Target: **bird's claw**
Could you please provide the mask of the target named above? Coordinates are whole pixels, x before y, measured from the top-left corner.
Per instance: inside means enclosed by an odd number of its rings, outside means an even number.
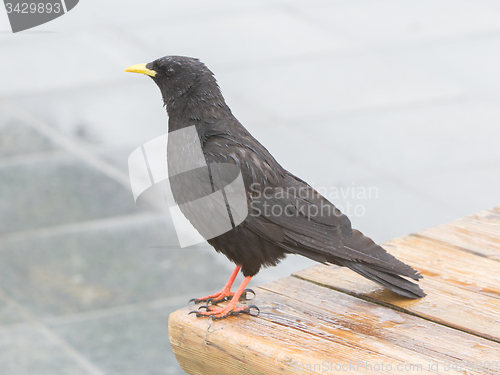
[[[215,309],[210,306],[204,305],[198,308],[198,312],[196,309],[188,313],[191,314],[196,314],[197,317],[207,317],[213,320],[219,320],[227,317],[231,315],[234,316],[242,314],[248,314],[252,316],[258,316],[260,313],[260,309],[256,305],[242,306],[226,312],[224,312],[224,309]],[[258,312],[255,314],[251,313],[252,309],[254,309]],[[200,312],[201,308],[206,310],[204,312]]]
[[[250,305],[249,307],[248,305],[248,314],[254,316],[259,316],[260,314],[260,308],[259,310],[258,306],[254,305]],[[250,313],[251,309],[254,309],[258,312],[256,313],[258,314],[254,315]]]
[[[253,300],[255,298],[256,294],[252,289],[248,288],[247,289],[246,288],[240,297],[239,300],[242,301]],[[248,297],[248,293],[252,293],[253,295],[253,297],[249,299],[246,297]]]
[[[232,316],[236,316],[242,314],[247,314],[253,316],[258,316],[260,313],[260,309],[255,305],[250,305],[246,307],[241,309],[236,310],[232,310],[225,314],[220,316],[214,315],[210,315],[209,318],[213,320],[219,320],[227,317],[231,315]],[[257,314],[255,315],[251,313],[252,308],[253,309],[257,310]]]
[[[189,300],[188,304],[192,302],[196,304],[203,302],[206,302],[207,304],[216,305],[220,302],[227,301],[232,299],[233,295],[234,294],[229,291],[224,291],[224,290],[220,292],[219,293],[204,297],[200,298],[193,298]]]
[[[254,316],[258,316],[260,313],[260,309],[255,305],[250,305],[243,309],[234,311],[234,310],[229,313],[228,315],[233,315],[248,314]],[[251,314],[251,310],[253,309],[257,310],[257,315],[255,315]]]
[[[205,301],[207,305],[207,306],[211,306],[215,305],[219,302],[223,300],[218,301],[220,300],[215,300],[212,298],[210,298]]]

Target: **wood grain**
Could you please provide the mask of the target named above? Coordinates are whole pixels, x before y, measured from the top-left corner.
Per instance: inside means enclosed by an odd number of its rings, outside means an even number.
[[[256,290],[258,298],[254,302],[262,309],[259,317],[239,316],[220,321],[212,321],[187,314],[190,309],[182,309],[171,315],[169,322],[171,345],[179,362],[185,371],[191,374],[229,374],[322,373],[319,369],[326,363],[334,363],[329,366],[351,366],[349,373],[367,373],[367,365],[390,366],[394,370],[401,366],[399,373],[431,373],[429,366],[436,363],[443,371],[446,363],[492,361],[500,352],[500,344],[496,343],[413,316],[295,278],[290,277],[268,284]],[[308,364],[318,366],[316,371],[298,370]],[[467,372],[493,374],[495,371],[479,371],[469,368]],[[446,373],[462,373],[450,370]]]
[[[441,226],[392,240],[382,245],[391,253],[420,271],[424,277],[419,283],[428,296],[419,300],[408,300],[389,291],[345,268],[321,265],[309,268],[256,289],[257,297],[250,303],[258,305],[262,312],[257,316],[240,316],[214,321],[188,314],[195,306],[186,307],[171,314],[169,321],[169,333],[172,348],[182,368],[189,374],[280,374],[381,373],[496,374],[500,371],[500,207],[489,211],[483,211]]]
[[[500,299],[487,296],[461,288],[433,278],[433,276],[427,276],[419,283],[428,296],[418,300],[411,300],[401,297],[345,268],[338,268],[319,265],[309,268],[293,275],[302,279],[347,293],[410,313],[452,327],[472,333],[479,336],[500,342]]]
[[[461,251],[453,245],[447,245],[441,242],[418,236],[406,236],[384,243],[384,247],[392,254],[420,271],[425,278],[431,278],[437,281],[441,281],[457,287],[496,298],[500,298],[500,266],[497,261]]]
[[[425,237],[440,241],[447,244],[456,246],[460,250],[495,260],[500,262],[500,212],[496,209],[489,211],[482,211],[446,224],[421,231],[415,234]]]

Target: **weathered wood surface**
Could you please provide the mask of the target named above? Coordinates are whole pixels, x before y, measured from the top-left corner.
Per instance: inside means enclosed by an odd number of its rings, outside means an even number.
[[[420,283],[428,295],[421,300],[409,300],[396,295],[344,268],[318,265],[255,289],[257,296],[251,303],[258,305],[261,310],[259,316],[240,316],[214,321],[187,314],[194,306],[189,306],[170,315],[169,324],[171,346],[182,368],[189,374],[289,374],[371,373],[499,374],[500,367],[500,209],[483,212],[434,228],[387,242],[383,245],[393,254],[421,271],[424,276]]]
[[[500,207],[497,207],[490,211],[482,211],[470,216],[465,217],[447,224],[432,228],[419,232],[422,236],[440,241],[444,243],[456,246],[465,252],[469,252],[476,255],[487,257],[494,260],[500,261]]]

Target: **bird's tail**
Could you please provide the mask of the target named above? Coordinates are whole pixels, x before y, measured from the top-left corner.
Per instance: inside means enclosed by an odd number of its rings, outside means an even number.
[[[416,299],[424,297],[426,295],[418,285],[393,273],[385,272],[374,265],[368,263],[351,261],[345,260],[341,260],[339,263],[344,266],[373,281],[398,294],[409,298]]]

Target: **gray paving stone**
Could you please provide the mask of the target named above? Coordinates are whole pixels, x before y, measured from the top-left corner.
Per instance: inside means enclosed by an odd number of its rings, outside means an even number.
[[[453,37],[460,38],[466,36],[500,31],[500,10],[493,10],[491,6],[485,6],[479,2],[446,0],[414,0],[401,2],[396,0],[356,1],[332,2],[326,6],[311,7],[299,2],[294,3],[303,17],[310,17],[316,21],[318,26],[330,31],[334,35],[344,35],[351,40],[353,47],[362,47],[421,42]]]
[[[373,180],[362,181],[352,186],[337,187],[341,193],[335,201],[336,205],[349,216],[353,226],[379,243],[423,229],[451,221],[457,218],[456,213],[449,207],[419,190],[386,178],[381,177]],[[349,187],[353,189],[348,191]]]
[[[23,313],[14,302],[10,300],[3,297],[3,293],[0,292],[0,327],[17,323],[25,322],[26,321],[25,317]]]
[[[368,178],[374,174],[358,160],[346,158],[331,145],[320,144],[318,148],[318,142],[307,137],[293,127],[274,124],[276,125],[254,129],[253,134],[271,153],[282,166],[302,179],[317,187],[331,187],[340,182],[364,179]],[[319,138],[335,137],[332,130],[316,129],[309,127]]]
[[[75,222],[138,212],[138,208],[135,206],[131,192],[108,177],[90,167],[75,157],[65,154],[27,163],[13,164],[0,168],[0,197],[0,234],[34,229]]]
[[[385,171],[393,174],[412,173],[419,171],[442,171],[449,167],[454,168],[465,163],[488,163],[500,159],[500,149],[497,142],[500,137],[500,111],[497,106],[468,101],[459,101],[440,105],[432,105],[408,109],[394,110],[335,119],[310,126],[309,130],[296,127],[315,144],[321,144],[323,148],[336,149],[340,154],[356,156],[379,171]]]
[[[238,93],[242,97],[271,113],[306,127],[313,120],[340,114],[344,115],[369,110],[410,105],[414,103],[430,102],[459,97],[465,92],[459,85],[450,83],[409,64],[396,64],[384,56],[373,54],[365,54],[361,56],[342,56],[310,61],[267,66],[242,72],[228,72],[218,76],[220,85]]]
[[[250,8],[246,11],[217,18],[207,17],[201,20],[180,18],[168,23],[162,22],[132,30],[123,30],[127,34],[132,35],[150,50],[155,58],[168,54],[186,55],[200,58],[210,67],[225,64],[232,65],[277,59],[288,60],[311,54],[319,54],[336,51],[348,46],[341,36],[331,36],[317,28],[285,12],[274,10],[264,12]]]
[[[7,96],[22,95],[28,93],[43,93],[47,91],[61,90],[77,87],[87,87],[91,85],[101,85],[105,82],[112,82],[123,79],[123,70],[128,61],[135,60],[135,56],[140,55],[135,46],[125,42],[115,34],[105,30],[90,30],[86,29],[78,33],[51,32],[44,35],[41,29],[37,29],[38,39],[28,32],[13,36],[12,34],[0,34],[0,46],[3,55],[10,57],[0,60],[0,96]],[[28,55],[36,58],[27,58],[26,51],[30,51]],[[53,26],[52,30],[57,29]]]
[[[1,240],[0,286],[22,305],[37,316],[44,317],[56,316],[178,296],[185,298],[186,305],[190,298],[199,297],[205,292],[221,290],[231,271],[217,263],[214,251],[204,246],[180,249],[171,222],[147,215],[132,216],[95,222],[84,223],[29,236]]]
[[[106,162],[119,170],[127,176],[129,172],[128,167],[128,158],[135,149],[141,146],[141,143],[137,143],[132,145],[119,147],[100,147],[93,149],[93,152]],[[154,137],[150,138],[153,139]]]
[[[289,7],[293,5],[293,7],[298,9],[298,10],[302,11],[302,8],[315,8],[333,4],[340,6],[351,3],[354,0],[311,0],[305,4],[302,0],[269,0],[270,3],[273,3],[278,5],[283,6]],[[369,2],[373,0],[356,0],[360,2],[362,1]]]
[[[500,12],[500,3],[499,3],[495,0],[480,0],[476,2],[485,8],[493,10],[499,12]]]
[[[497,67],[500,63],[500,33],[492,33],[483,37],[471,37],[453,40],[447,43],[433,43],[425,44],[406,49],[393,50],[387,53],[388,57],[396,64],[409,64],[416,65],[425,70],[430,74],[453,84],[458,84],[465,90],[465,95],[486,104],[493,104],[498,106],[500,102],[500,77],[497,73]]]
[[[19,121],[7,121],[5,122],[0,122],[0,158],[8,156],[27,154],[43,151],[48,151],[58,149],[58,147],[49,139],[39,133],[29,126]]]
[[[287,255],[287,257],[282,261],[276,267],[264,268],[255,276],[251,280],[248,285],[251,288],[262,285],[266,283],[290,276],[293,273],[307,268],[318,264],[318,263],[301,256],[293,255]],[[241,282],[242,278],[238,278],[235,283],[235,287],[237,287],[236,283]]]
[[[107,145],[113,147],[125,145],[134,145],[138,147],[143,143],[148,141],[167,132],[168,118],[162,102],[160,93],[153,83],[146,77],[123,72],[127,65],[143,61],[132,60],[128,63],[124,61],[119,73],[126,79],[127,83],[63,91],[37,95],[24,95],[12,101],[29,113],[35,114],[40,119],[60,132],[83,145]]]
[[[79,375],[92,375],[84,369],[59,347],[44,336],[36,326],[27,325],[19,327],[0,330],[0,373],[3,375],[52,375],[56,374]]]
[[[5,12],[0,12],[0,32],[6,33],[11,32],[11,30],[7,13]]]
[[[184,305],[172,305],[153,308],[146,308],[138,311],[106,316],[101,318],[77,321],[59,324],[55,323],[50,325],[53,331],[109,375],[134,375],[138,374],[151,375],[171,375],[184,374],[177,362],[169,344],[168,331],[168,315]]]
[[[46,31],[68,32],[73,33],[77,31],[83,33],[95,30],[97,28],[104,30],[116,30],[120,32],[122,28],[135,28],[153,22],[162,22],[166,24],[179,19],[198,19],[209,18],[216,19],[222,15],[232,14],[236,12],[264,10],[270,7],[269,1],[263,0],[242,1],[236,2],[229,0],[214,0],[209,3],[202,0],[192,0],[188,3],[179,2],[170,0],[150,2],[146,5],[130,0],[110,0],[104,3],[97,0],[88,0],[84,3],[78,3],[78,7],[67,15],[40,26],[35,30]],[[5,16],[6,26],[8,21]]]
[[[492,208],[498,201],[500,186],[500,156],[495,162],[489,163],[484,162],[480,163],[471,162],[467,164],[463,164],[454,169],[448,168],[440,170],[428,171],[421,171],[413,174],[405,173],[401,177],[405,182],[433,197],[438,201],[442,202],[452,208],[456,218],[472,214],[478,211]]]

